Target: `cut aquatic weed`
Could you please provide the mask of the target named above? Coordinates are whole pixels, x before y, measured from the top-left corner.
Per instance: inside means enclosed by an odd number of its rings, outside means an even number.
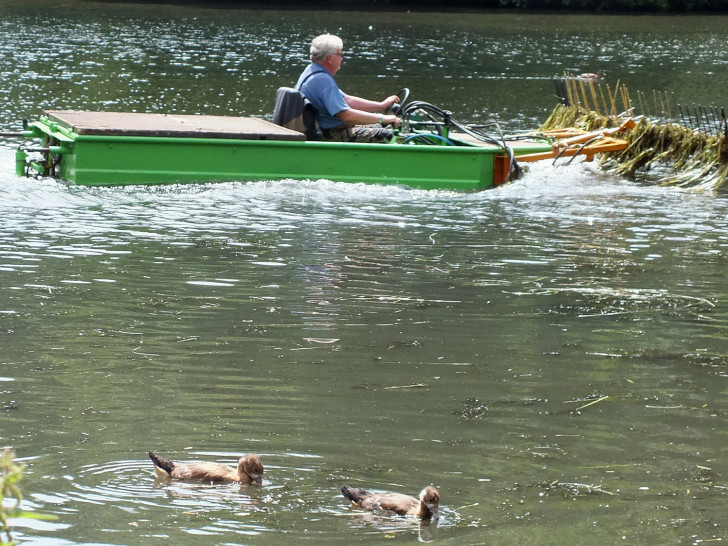
[[[638,91],[636,105],[627,87],[617,81],[614,90],[604,81],[586,81],[573,75],[566,74],[555,80],[559,103],[542,127],[541,131],[569,128],[591,131],[619,126],[623,118],[633,117],[636,110],[640,110],[639,123],[624,137],[628,142],[628,147],[620,152],[602,155],[601,166],[607,170],[623,175],[634,176],[652,171],[653,176],[659,183],[710,190],[723,186],[728,178],[728,122],[723,108],[679,105],[672,94],[653,91],[652,97]]]

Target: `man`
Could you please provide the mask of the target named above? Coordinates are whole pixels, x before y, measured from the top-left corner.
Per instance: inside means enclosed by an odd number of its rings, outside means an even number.
[[[343,41],[335,35],[325,34],[314,38],[310,50],[312,63],[302,72],[295,87],[304,94],[318,111],[318,118],[324,140],[333,141],[366,142],[389,142],[393,136],[390,131],[380,126],[387,124],[398,128],[401,120],[394,115],[384,115],[383,112],[400,100],[395,94],[380,102],[372,101],[346,94],[339,89],[332,76],[340,69],[343,59]],[[380,124],[373,127],[369,124]]]

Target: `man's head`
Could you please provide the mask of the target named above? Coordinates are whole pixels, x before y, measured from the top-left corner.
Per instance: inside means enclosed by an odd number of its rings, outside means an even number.
[[[343,58],[342,54],[343,44],[342,40],[337,36],[329,34],[323,34],[313,39],[310,49],[311,61],[325,66],[332,74],[338,70]]]

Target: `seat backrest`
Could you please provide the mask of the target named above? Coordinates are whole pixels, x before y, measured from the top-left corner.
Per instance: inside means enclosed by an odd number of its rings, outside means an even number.
[[[299,91],[293,88],[286,87],[282,87],[277,90],[273,118],[273,123],[289,129],[295,130],[305,134],[308,140],[317,140],[320,136],[317,118],[317,111],[307,98]]]

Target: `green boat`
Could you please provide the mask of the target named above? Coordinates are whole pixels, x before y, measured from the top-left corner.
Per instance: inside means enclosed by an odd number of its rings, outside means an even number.
[[[407,117],[409,130],[401,132],[388,144],[326,142],[306,140],[304,134],[279,126],[260,118],[169,114],[75,111],[47,111],[36,121],[26,125],[22,136],[32,143],[20,145],[16,153],[16,170],[19,175],[58,178],[72,184],[92,186],[146,185],[222,181],[285,180],[320,180],[381,184],[403,184],[414,188],[468,191],[482,190],[508,181],[517,174],[519,158],[541,158],[553,155],[552,139],[533,137],[527,139],[483,138],[484,132],[454,123],[450,119],[438,120],[420,105],[412,110],[418,112],[418,118]]]

